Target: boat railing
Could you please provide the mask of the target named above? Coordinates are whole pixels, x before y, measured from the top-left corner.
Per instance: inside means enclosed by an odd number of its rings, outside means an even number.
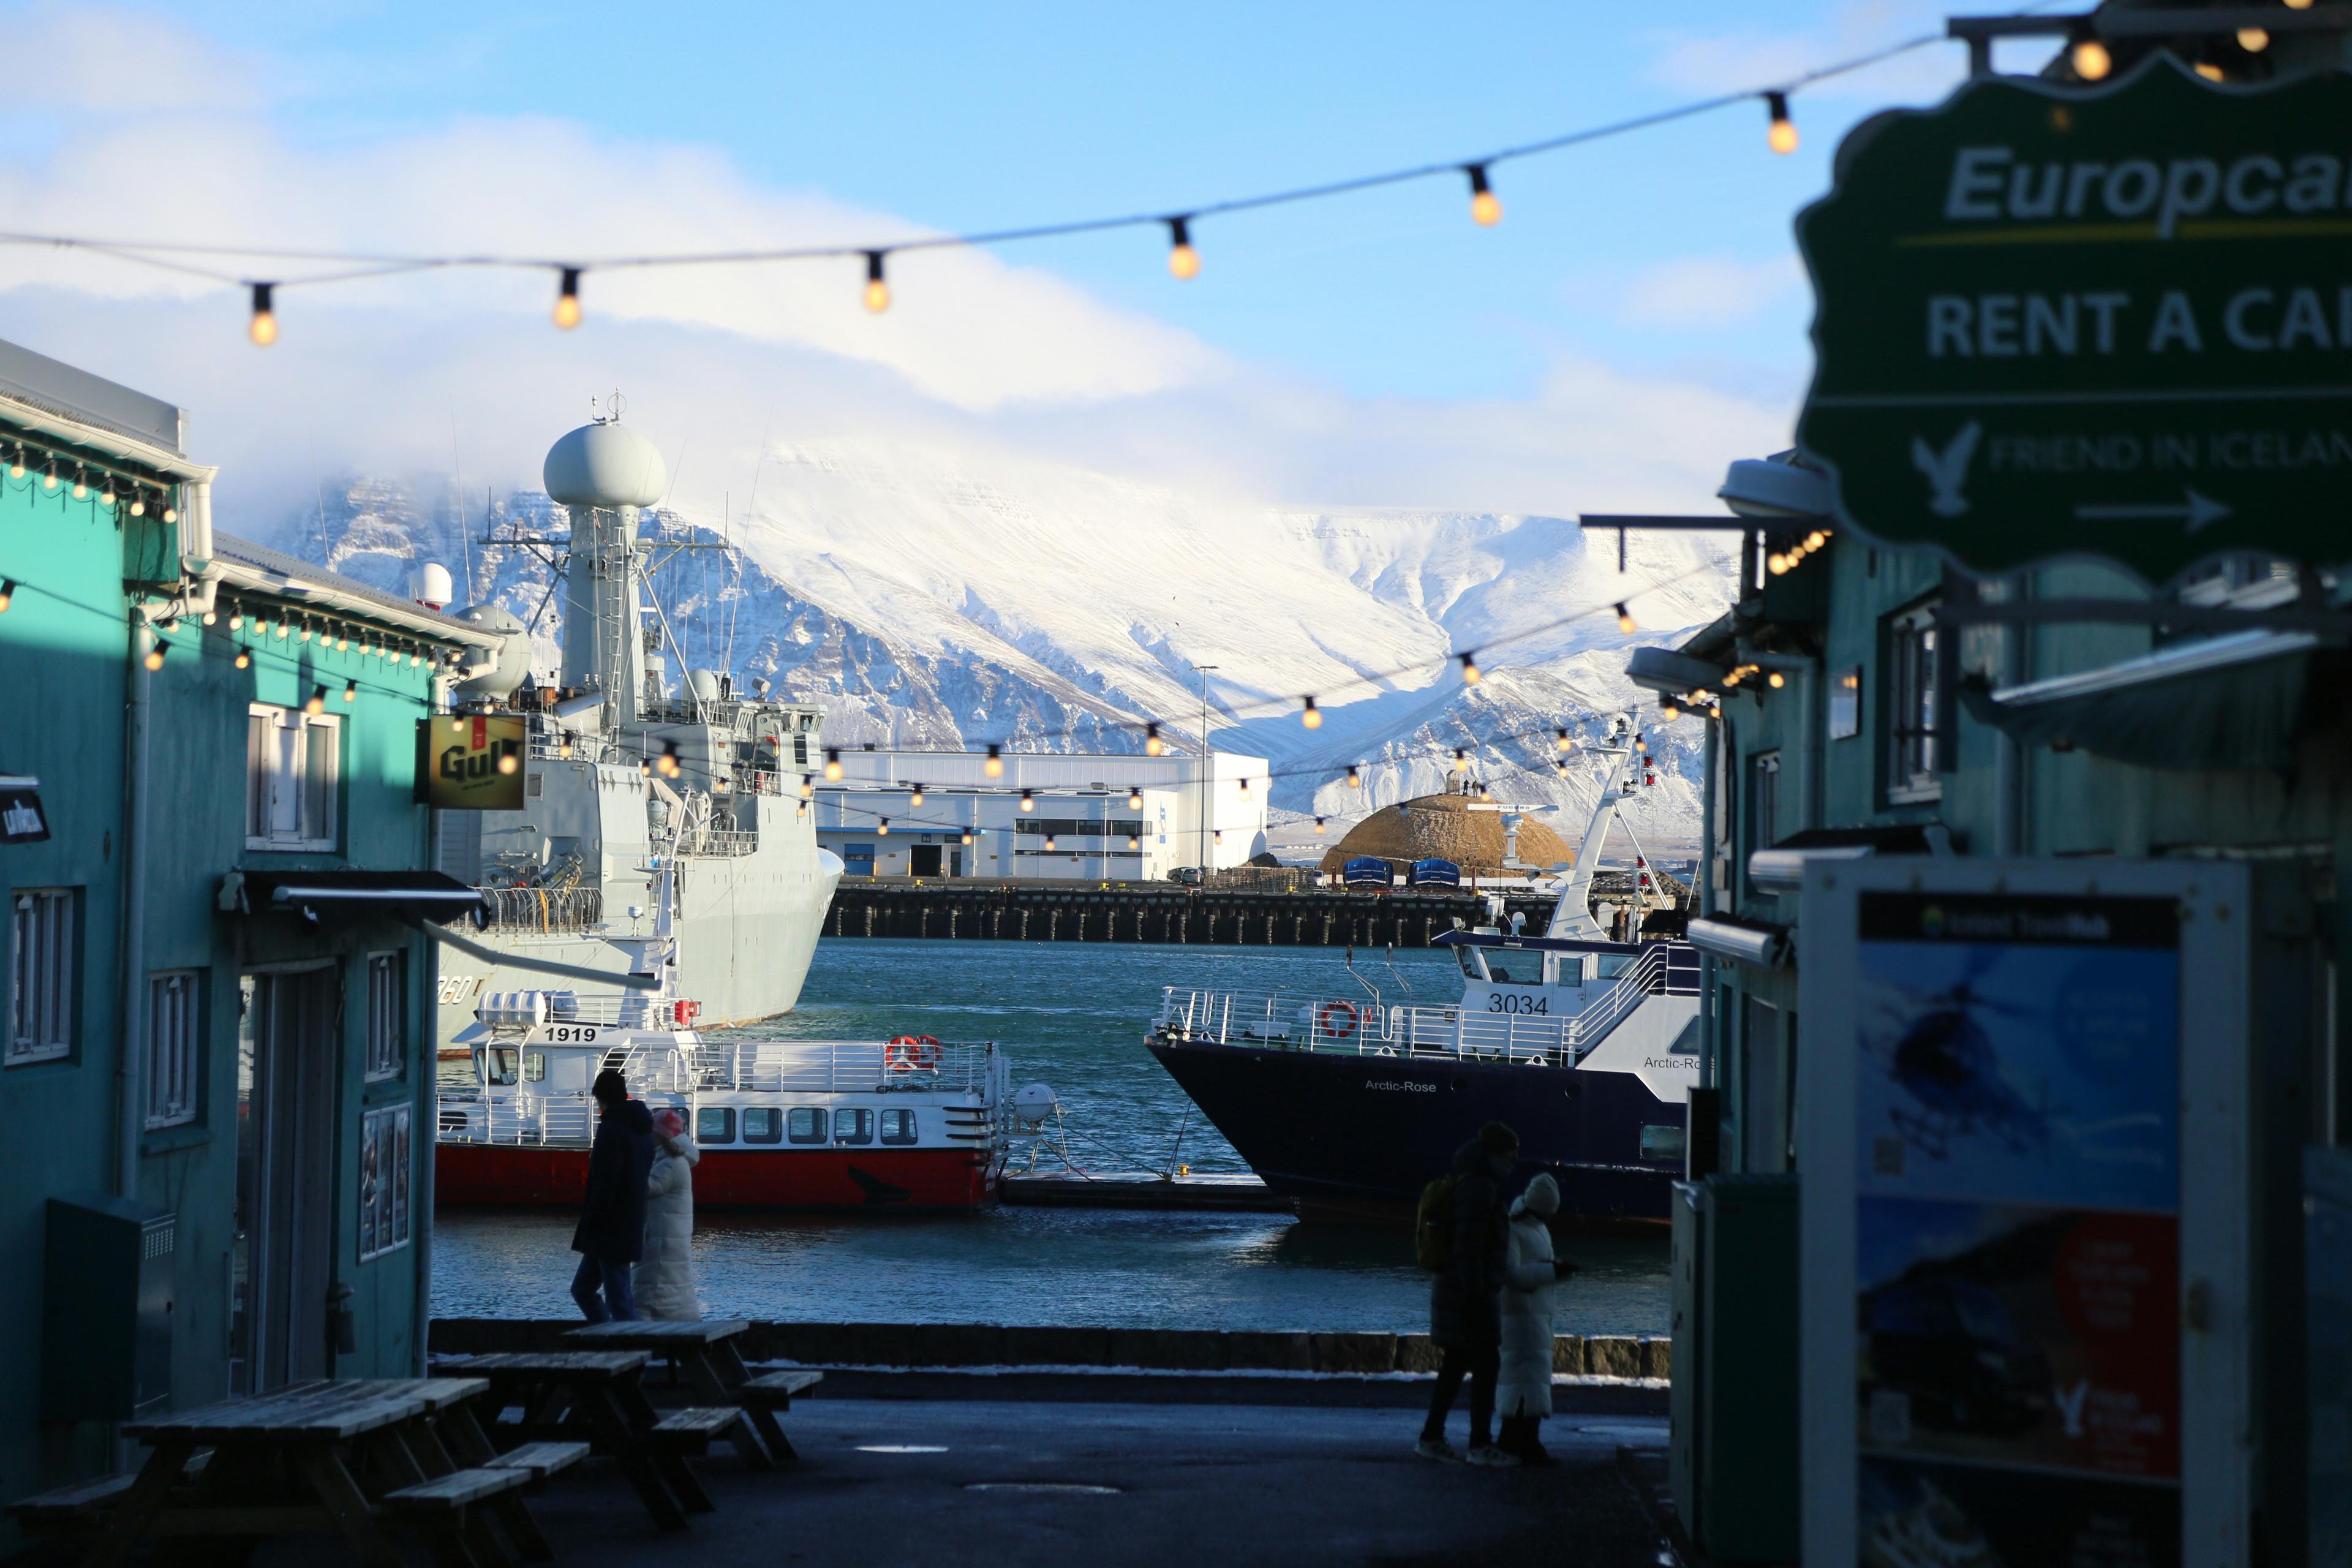
[[[703,1087],[771,1092],[866,1092],[877,1089],[909,1089],[982,1091],[990,1088],[996,1057],[992,1044],[920,1041],[899,1046],[873,1041],[705,1041],[694,1049],[693,1059]]]
[[[755,831],[713,828],[701,828],[681,836],[677,851],[681,856],[735,858],[753,855],[759,847],[759,836]]]
[[[551,932],[581,931],[603,924],[602,889],[579,887],[568,889],[526,887],[484,888],[475,889],[482,898],[489,926]]]
[[[1696,952],[1683,943],[1652,943],[1576,1015],[1567,1016],[1471,1011],[1457,1005],[1422,1006],[1385,1005],[1359,997],[1321,996],[1299,992],[1246,993],[1165,987],[1156,1026],[1165,1036],[1181,1039],[1322,1053],[1519,1061],[1568,1066],[1585,1055],[1652,994],[1697,995],[1700,971]]]

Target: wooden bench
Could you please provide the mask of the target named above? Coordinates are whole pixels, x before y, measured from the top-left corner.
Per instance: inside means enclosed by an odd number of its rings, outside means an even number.
[[[487,1517],[495,1517],[513,1533],[514,1512],[507,1507],[533,1478],[528,1468],[480,1467],[457,1470],[383,1494],[381,1506],[392,1516],[414,1521],[425,1535],[435,1561],[447,1568],[478,1568],[481,1563],[503,1562],[508,1555],[486,1529]],[[544,1558],[552,1555],[535,1529],[514,1542],[520,1555]]]
[[[697,1455],[704,1454],[712,1441],[729,1441],[750,1469],[768,1469],[775,1468],[747,1411],[735,1405],[680,1408],[664,1413],[649,1430],[652,1441],[680,1452]]]
[[[534,1489],[551,1476],[582,1462],[590,1453],[592,1445],[586,1442],[551,1440],[529,1443],[483,1461],[486,1468],[523,1470],[530,1475]]]
[[[731,1391],[749,1412],[766,1440],[772,1456],[780,1462],[796,1460],[797,1455],[775,1418],[775,1413],[789,1410],[793,1396],[805,1392],[824,1381],[823,1372],[794,1369],[771,1372],[749,1378]]]
[[[31,1536],[92,1531],[98,1527],[107,1510],[127,1493],[138,1479],[138,1471],[77,1483],[8,1504],[4,1511]],[[183,1479],[191,1479],[200,1477],[210,1456],[198,1454],[183,1468]]]

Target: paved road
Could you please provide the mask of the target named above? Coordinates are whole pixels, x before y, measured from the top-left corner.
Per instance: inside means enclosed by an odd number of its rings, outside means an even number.
[[[1546,1442],[1563,1462],[1554,1469],[1492,1472],[1423,1462],[1410,1451],[1417,1422],[1409,1411],[1338,1408],[819,1398],[795,1405],[787,1423],[803,1460],[783,1476],[750,1476],[723,1455],[701,1465],[719,1510],[680,1536],[661,1537],[606,1464],[595,1463],[558,1481],[534,1506],[564,1565],[642,1568],[647,1562],[940,1564],[1068,1563],[1116,1568],[1203,1568],[1222,1564],[1576,1564],[1655,1568],[1661,1550],[1615,1460],[1618,1445],[1663,1447],[1666,1424],[1651,1416],[1569,1415],[1547,1423]]]

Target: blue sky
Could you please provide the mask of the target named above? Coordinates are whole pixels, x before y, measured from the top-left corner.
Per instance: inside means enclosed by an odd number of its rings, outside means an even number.
[[[1940,26],[1940,9],[1899,0],[1629,7],[1186,5],[1182,6],[363,5],[1,7],[16,37],[58,68],[1,111],[0,211],[10,226],[377,247],[662,250],[710,239],[790,244],[1153,209],[1486,150],[1775,79]],[[1770,154],[1759,104],[1496,168],[1506,221],[1479,230],[1454,178],[1202,224],[1200,279],[1171,279],[1160,234],[1129,232],[1004,247],[993,270],[919,257],[893,267],[903,322],[857,320],[850,273],[589,286],[590,327],[548,373],[576,386],[606,373],[654,390],[701,361],[717,385],[825,383],[862,431],[991,441],[1154,478],[1194,470],[1287,500],[1528,509],[1672,498],[1739,452],[1703,445],[1771,444],[1802,393],[1810,304],[1790,237],[1793,213],[1822,190],[1838,133],[1876,107],[1932,100],[1959,78],[1959,49],[1945,43],[1799,96],[1800,151]],[[544,302],[545,280],[463,278],[301,296],[265,384],[249,366],[201,368],[233,344],[234,305],[113,267],[0,254],[0,331],[127,376],[204,377],[233,434],[300,415],[316,442],[366,460],[365,391],[404,378],[470,381],[462,348],[435,349],[432,332],[501,347]],[[1544,421],[1622,419],[1600,449],[1691,445],[1664,468],[1578,481],[1594,451],[1545,447]],[[302,386],[303,335],[343,366],[382,353],[383,364],[341,389]],[[509,375],[557,351],[517,338],[500,361]],[[1276,429],[1313,451],[1278,453]]]

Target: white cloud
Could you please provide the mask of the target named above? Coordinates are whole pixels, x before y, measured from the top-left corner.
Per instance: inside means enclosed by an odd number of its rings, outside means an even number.
[[[13,64],[7,89],[9,108],[44,106],[113,114],[233,107],[254,102],[261,76],[253,57],[226,49],[163,16],[102,5],[49,4],[2,13]]]
[[[1625,289],[1620,312],[1631,322],[1673,329],[1717,328],[1752,318],[1802,289],[1805,279],[1801,263],[1792,253],[1761,261],[1748,261],[1726,255],[1682,258],[1643,269]]]
[[[1654,36],[1661,53],[1650,75],[1659,83],[1681,91],[1709,94],[1755,89],[1797,79],[1808,73],[1919,37],[1943,37],[1943,7],[1914,0],[1855,0],[1835,7],[1818,26],[1799,29],[1662,30]],[[1961,45],[1939,42],[1923,46],[1858,71],[1830,78],[1803,89],[1816,99],[1863,99],[1877,106],[1891,100],[1919,102],[1940,98],[1964,79],[1966,61]]]

